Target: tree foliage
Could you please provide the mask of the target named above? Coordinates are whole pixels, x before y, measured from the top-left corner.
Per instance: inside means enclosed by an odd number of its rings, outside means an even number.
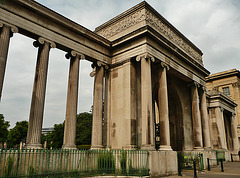
[[[54,130],[50,133],[47,135],[48,144],[50,147],[57,148],[62,148],[63,142],[64,130],[64,126],[65,124],[63,123],[61,124],[55,124],[54,126]]]
[[[76,138],[76,145],[91,145],[91,140],[92,122],[92,115],[91,113],[83,112],[85,113],[80,113],[77,115],[77,119]],[[53,131],[46,136],[42,136],[42,143],[46,140],[47,140],[49,147],[56,148],[62,148],[63,143],[64,131],[64,123],[60,124],[55,124],[54,127]]]
[[[28,127],[28,122],[26,121],[22,121],[20,122],[16,122],[16,126],[12,129],[11,128],[8,134],[7,141],[8,139],[8,147],[13,147],[20,143],[21,141],[26,139]]]
[[[76,145],[91,145],[91,140],[92,124],[92,114],[90,113],[85,112],[77,115],[77,121],[76,138]]]
[[[7,141],[8,131],[8,127],[10,126],[9,122],[4,120],[4,118],[3,114],[0,114],[0,143],[2,143],[6,141]]]

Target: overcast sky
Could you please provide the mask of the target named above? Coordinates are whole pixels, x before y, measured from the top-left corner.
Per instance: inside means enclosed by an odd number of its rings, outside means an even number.
[[[204,66],[212,73],[218,72],[235,68],[240,69],[240,0],[148,0],[147,2],[200,49],[202,49]],[[5,120],[10,121],[11,127],[15,126],[16,121],[29,120],[30,107],[37,52],[37,48],[34,48],[32,44],[33,40],[15,33],[13,38],[11,38],[2,96],[0,104],[0,113],[4,114]],[[98,26],[137,4],[141,2],[140,0],[43,0],[36,0],[40,3],[87,28],[93,30]],[[57,49],[51,49],[50,54],[44,116],[43,127],[53,127],[54,124],[62,123],[65,118],[68,76],[69,60],[65,59],[65,53]],[[90,63],[86,61],[81,61],[80,68],[79,98],[78,112],[89,112],[93,99],[93,78],[89,77],[91,70]]]

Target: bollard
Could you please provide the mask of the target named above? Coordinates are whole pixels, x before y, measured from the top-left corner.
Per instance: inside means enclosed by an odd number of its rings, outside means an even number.
[[[224,172],[223,163],[223,159],[220,159],[221,165],[221,172]]]
[[[231,162],[233,162],[233,154],[231,154]]]
[[[181,163],[180,159],[178,159],[178,176],[182,176]]]
[[[210,164],[210,160],[211,159],[207,158],[208,170],[209,171],[211,171]]]
[[[193,161],[194,171],[194,178],[199,178],[197,176],[196,165],[196,161]]]

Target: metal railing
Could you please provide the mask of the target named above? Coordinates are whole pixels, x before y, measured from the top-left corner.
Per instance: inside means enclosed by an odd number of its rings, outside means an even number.
[[[60,149],[56,150],[34,149],[28,149],[23,150],[0,150],[0,177],[24,177],[28,176],[33,177],[64,177],[68,176],[73,177],[89,176],[100,175],[131,175],[142,176],[149,175],[149,167],[148,163],[149,155],[147,150],[76,150],[66,150]]]

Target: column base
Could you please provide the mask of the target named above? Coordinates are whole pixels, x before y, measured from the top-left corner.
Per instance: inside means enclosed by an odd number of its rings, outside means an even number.
[[[194,147],[194,149],[193,147],[194,151],[203,151],[205,149],[202,147]]]
[[[204,150],[209,151],[213,149],[210,147],[204,147]]]
[[[103,145],[93,145],[95,146],[91,146],[91,150],[103,149],[104,148]]]
[[[171,146],[165,145],[160,145],[159,150],[160,151],[172,151],[172,150]]]
[[[154,146],[155,145],[142,145],[141,150],[156,150]]]
[[[63,144],[62,149],[77,149],[76,146],[77,145],[64,145]]]
[[[42,144],[27,144],[23,147],[26,149],[43,149]]]
[[[122,149],[131,150],[135,150],[136,149],[136,145],[127,145],[122,147],[124,148]]]

